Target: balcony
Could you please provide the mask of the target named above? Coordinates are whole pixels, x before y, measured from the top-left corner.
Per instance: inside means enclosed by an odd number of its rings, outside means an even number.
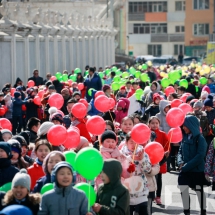
[[[209,36],[209,42],[215,42],[215,33],[211,34]]]
[[[145,14],[143,13],[137,14],[139,13],[135,13],[131,14],[128,14],[128,20],[131,21],[144,21],[145,19]]]
[[[184,34],[151,34],[151,42],[184,42]]]

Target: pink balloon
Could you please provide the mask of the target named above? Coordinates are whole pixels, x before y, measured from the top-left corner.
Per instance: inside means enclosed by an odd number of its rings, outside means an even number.
[[[42,99],[43,95],[44,95],[45,91],[41,90],[40,90],[37,95]]]
[[[95,98],[96,98],[101,95],[105,95],[106,94],[102,91],[97,91],[95,94]]]
[[[41,103],[41,98],[39,96],[35,96],[33,100],[34,104],[39,105],[40,107]]]
[[[108,103],[109,105],[109,101],[108,97],[104,96],[105,95],[102,95],[98,96],[95,100],[94,104],[96,109],[101,112],[106,112],[110,109]]]
[[[61,94],[55,93],[53,94],[49,97],[48,102],[51,108],[52,107],[57,107],[55,108],[59,109],[63,106],[64,102],[64,100]]]
[[[84,89],[84,84],[82,83],[78,83],[78,88],[80,91]]]
[[[164,91],[166,96],[168,97],[170,95],[168,94],[175,93],[175,89],[171,86],[168,86]]]
[[[181,99],[185,104],[186,102],[186,98],[187,100],[188,95],[183,95],[180,97],[180,101]]]
[[[113,109],[115,106],[115,100],[113,98],[109,98],[109,109]]]
[[[4,116],[6,112],[4,108],[2,106],[0,109],[0,116]]]
[[[10,92],[12,97],[14,97],[14,92],[17,90],[15,88],[11,88]]]
[[[35,86],[35,82],[33,80],[29,80],[27,84],[28,88],[33,87]]]
[[[67,131],[67,138],[65,142],[62,144],[67,148],[75,148],[79,145],[80,141],[80,135],[76,130],[69,128]]]
[[[53,81],[57,79],[55,76],[51,76],[50,80]]]
[[[178,107],[181,103],[182,105],[182,100],[178,99],[174,99],[171,103],[171,108]]]
[[[49,142],[54,146],[58,146],[62,144],[66,141],[67,137],[67,131],[65,127],[61,125],[56,125],[52,126],[48,131],[47,136]]]
[[[0,130],[3,129],[7,129],[11,131],[12,131],[12,126],[11,122],[7,119],[5,118],[1,118],[0,121]]]
[[[100,135],[104,132],[106,128],[106,124],[103,118],[99,116],[94,116],[89,119],[88,120],[86,123],[86,125],[88,132],[94,135]]]
[[[164,154],[164,149],[162,145],[160,143],[156,142],[150,142],[152,143],[148,143],[145,147],[145,151],[148,155],[150,159],[151,164],[155,165],[156,164],[160,162],[163,158]]]
[[[168,112],[167,111],[166,120],[169,126],[173,128],[179,127],[184,123],[185,115],[183,111],[179,108],[171,108]]]
[[[142,123],[139,123],[137,124],[132,128],[131,133],[131,137],[136,143],[140,144],[144,144],[149,140],[151,135],[151,131],[148,126]]]
[[[80,99],[79,102],[80,103],[84,104],[86,107],[87,109],[88,107],[88,102],[84,99]]]
[[[70,87],[71,87],[72,83],[72,80],[68,79],[68,81],[67,81]]]
[[[86,106],[82,103],[78,103],[74,104],[71,110],[73,115],[77,118],[81,118],[80,119],[84,118],[87,114],[87,110]]]
[[[182,138],[182,132],[180,127],[176,127],[178,128],[171,128],[168,133],[167,136],[170,143],[177,143],[181,142]]]
[[[179,108],[183,111],[185,115],[188,113],[193,111],[192,107],[188,104],[186,103],[182,103],[184,104],[179,105]]]

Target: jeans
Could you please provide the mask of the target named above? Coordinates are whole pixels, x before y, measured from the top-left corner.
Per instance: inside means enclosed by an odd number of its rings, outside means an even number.
[[[130,215],[134,215],[133,214],[134,211],[136,215],[137,212],[139,215],[148,215],[148,209],[147,211],[148,202],[143,202],[137,205],[130,205]]]
[[[156,175],[157,189],[156,193],[156,197],[161,197],[162,183],[162,174],[160,173]]]
[[[13,116],[12,119],[12,123],[13,121],[12,126],[12,134],[15,135],[16,135],[16,130],[18,134],[19,132],[20,134],[22,127],[22,116]]]

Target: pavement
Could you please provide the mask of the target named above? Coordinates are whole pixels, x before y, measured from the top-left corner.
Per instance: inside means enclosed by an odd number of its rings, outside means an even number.
[[[161,197],[162,205],[156,205],[156,203],[153,203],[153,215],[160,215],[167,214],[174,215],[172,214],[184,215],[183,210],[181,197],[180,192],[177,186],[178,174],[178,172],[170,172],[172,173],[167,173],[162,175],[162,179],[163,184],[162,189],[162,195]],[[205,187],[205,193],[207,197],[206,203],[207,205],[207,214],[213,214],[215,215],[215,192],[214,190],[213,192],[211,187]],[[191,215],[198,214],[200,214],[200,210],[196,192],[190,189],[191,205]]]

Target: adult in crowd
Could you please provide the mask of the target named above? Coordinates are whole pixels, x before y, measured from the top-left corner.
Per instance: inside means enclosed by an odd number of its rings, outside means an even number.
[[[43,78],[39,76],[39,72],[36,68],[33,72],[33,76],[28,79],[28,81],[31,80],[33,80],[35,84],[35,86],[39,86],[44,84],[43,79]]]

